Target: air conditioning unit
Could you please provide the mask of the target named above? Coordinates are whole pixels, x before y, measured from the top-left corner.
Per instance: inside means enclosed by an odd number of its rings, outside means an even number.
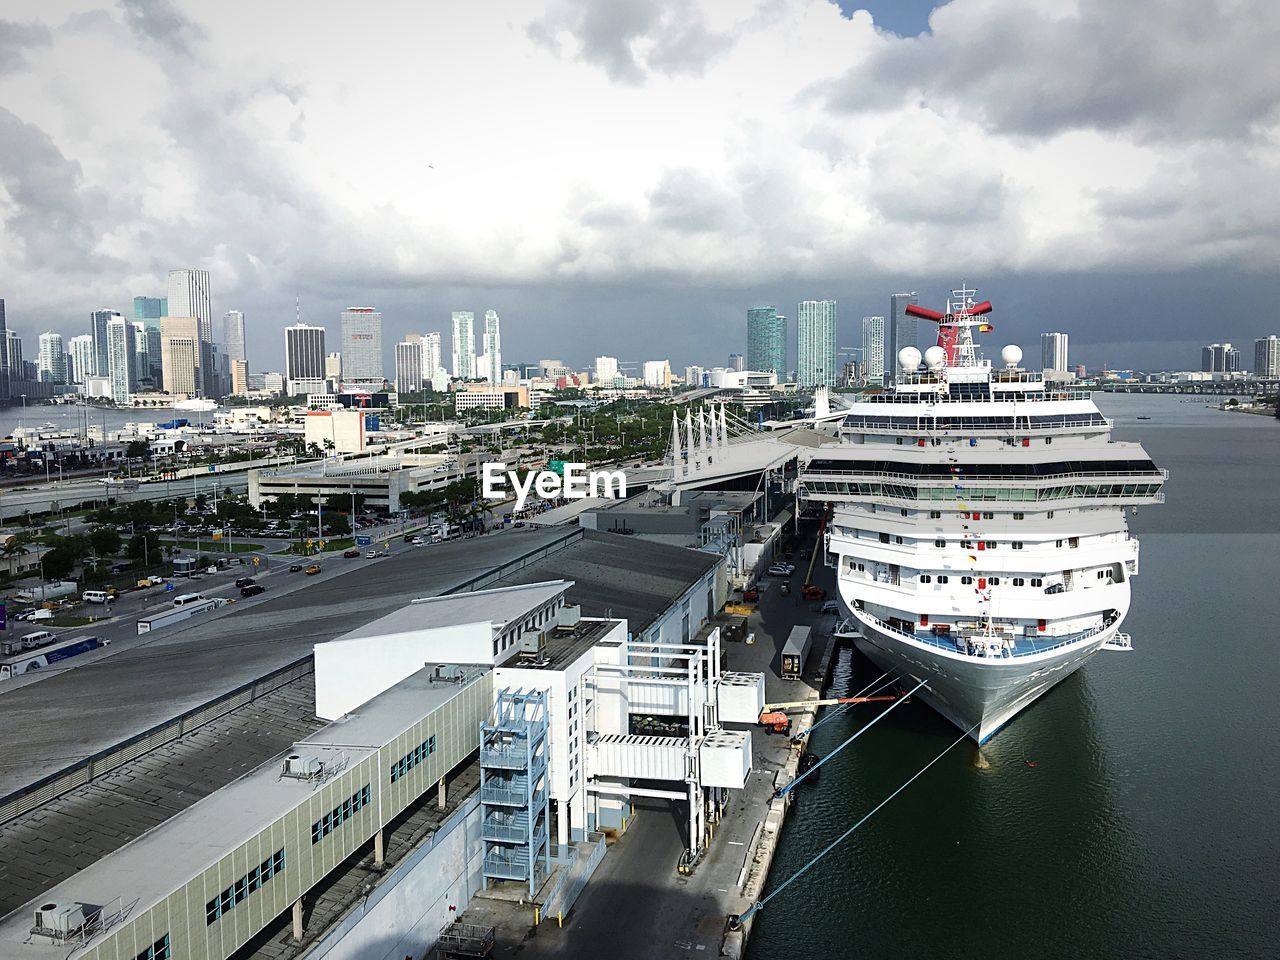
[[[39,906],[34,913],[34,931],[46,934],[53,934],[60,938],[64,938],[82,929],[90,919],[90,914],[85,904],[48,902]]]
[[[566,605],[557,610],[557,621],[559,626],[564,627],[576,627],[579,623],[581,619],[581,605]]]
[[[313,755],[290,754],[286,760],[283,771],[285,776],[301,779],[312,779],[320,776],[324,767],[323,761]]]
[[[545,643],[545,636],[541,630],[533,629],[526,629],[520,633],[519,648],[522,656],[539,657],[543,654]]]

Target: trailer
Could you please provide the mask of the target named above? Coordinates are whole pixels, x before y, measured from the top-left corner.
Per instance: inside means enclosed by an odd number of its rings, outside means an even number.
[[[185,604],[152,616],[139,619],[137,623],[137,631],[139,635],[183,621],[197,615],[209,612],[227,603],[224,598],[214,598],[188,602]]]
[[[0,680],[11,678],[32,671],[55,665],[71,658],[109,645],[109,640],[94,636],[86,636],[66,640],[44,647],[0,659]]]
[[[784,679],[797,680],[801,678],[802,673],[811,645],[811,629],[806,626],[794,626],[782,651],[780,676]]]

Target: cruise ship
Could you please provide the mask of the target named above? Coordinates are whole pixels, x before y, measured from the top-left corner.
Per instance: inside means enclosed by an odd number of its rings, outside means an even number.
[[[1139,571],[1139,544],[1128,532],[1125,510],[1162,502],[1167,472],[1158,468],[1139,444],[1110,440],[1111,425],[1087,394],[1020,367],[1023,352],[1016,346],[1004,346],[999,367],[980,357],[973,334],[990,332],[992,304],[961,285],[941,312],[911,305],[909,314],[938,324],[938,343],[923,353],[911,346],[900,350],[894,387],[855,399],[832,440],[812,449],[800,467],[800,497],[827,505],[827,562],[836,566],[843,634],[883,670],[925,683],[915,694],[981,744],[1100,649],[1131,650],[1130,638],[1119,631],[1130,605],[1130,581]]]

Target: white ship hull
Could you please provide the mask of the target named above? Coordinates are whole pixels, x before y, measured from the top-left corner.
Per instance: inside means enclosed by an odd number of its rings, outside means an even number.
[[[1006,659],[980,659],[950,653],[881,628],[858,615],[860,634],[853,638],[856,647],[883,670],[927,683],[914,694],[979,743],[986,741],[1025,708],[1080,667],[1118,632],[1120,619],[1103,630],[1073,644],[1040,654]]]

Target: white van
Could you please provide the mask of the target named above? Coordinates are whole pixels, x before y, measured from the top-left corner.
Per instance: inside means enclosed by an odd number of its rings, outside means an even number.
[[[81,599],[85,602],[99,604],[105,604],[111,601],[110,595],[106,591],[91,590],[87,590],[83,592]]]
[[[181,607],[191,603],[202,601],[205,599],[203,594],[185,594],[174,598],[173,603],[174,607]]]
[[[49,631],[37,631],[32,633],[24,635],[21,640],[24,649],[31,650],[49,644],[55,639],[55,635]]]

